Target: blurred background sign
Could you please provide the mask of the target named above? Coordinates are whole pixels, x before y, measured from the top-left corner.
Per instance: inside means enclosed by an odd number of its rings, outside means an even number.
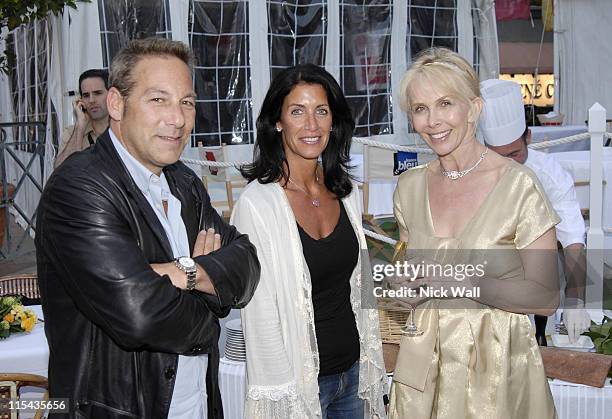
[[[532,104],[539,107],[544,107],[553,106],[554,102],[554,79],[552,74],[542,74],[538,75],[530,74],[501,74],[500,79],[513,81],[521,85],[524,104],[528,105]]]

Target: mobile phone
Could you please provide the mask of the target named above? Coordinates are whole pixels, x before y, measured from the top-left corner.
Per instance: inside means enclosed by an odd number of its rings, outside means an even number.
[[[85,107],[81,105],[81,110],[85,113],[87,113],[87,111]]]

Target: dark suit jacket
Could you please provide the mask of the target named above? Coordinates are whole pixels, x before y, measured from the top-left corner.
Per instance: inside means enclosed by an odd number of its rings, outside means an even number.
[[[222,248],[212,253],[195,259],[212,278],[217,296],[183,291],[173,286],[168,277],[156,275],[149,264],[173,261],[173,254],[163,228],[151,207],[126,170],[106,131],[93,147],[70,156],[49,178],[41,198],[37,215],[36,241],[38,273],[45,319],[45,329],[50,349],[49,372],[50,397],[66,397],[71,399],[71,417],[110,418],[167,418],[179,355],[209,354],[207,381],[209,418],[223,418],[223,413],[217,379],[219,355],[218,350],[219,318],[227,315],[231,307],[241,308],[251,299],[259,278],[259,265],[254,246],[233,227],[226,224],[211,206],[209,197],[198,177],[180,161],[164,169],[172,194],[182,202],[181,212],[192,251],[199,230],[212,227],[221,234]]]

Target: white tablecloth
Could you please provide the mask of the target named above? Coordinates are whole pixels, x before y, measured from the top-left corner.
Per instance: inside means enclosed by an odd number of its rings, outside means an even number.
[[[0,372],[7,373],[28,373],[47,376],[49,352],[43,323],[38,322],[30,333],[25,333],[15,334],[4,340],[0,340]],[[39,319],[43,318],[41,305],[25,307],[35,311]]]
[[[535,126],[529,127],[532,135],[532,143],[537,143],[571,136],[584,133],[588,131],[587,125],[573,125],[565,126]],[[540,149],[543,151],[551,153],[582,150],[590,150],[590,145],[589,140],[583,140],[559,145],[546,149]]]
[[[243,419],[244,415],[244,402],[246,398],[246,363],[233,361],[221,357],[219,369],[219,385],[223,403],[224,417],[227,419]]]
[[[553,380],[549,382],[555,405],[559,419],[603,419],[612,417],[612,386],[607,378],[605,388],[598,388],[565,382],[560,380]]]

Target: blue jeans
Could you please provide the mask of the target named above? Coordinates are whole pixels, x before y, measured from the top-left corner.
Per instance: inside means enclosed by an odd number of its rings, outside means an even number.
[[[319,389],[319,395],[323,419],[359,419],[363,418],[364,412],[364,401],[358,397],[359,377],[359,362],[357,361],[350,369],[342,373],[326,376],[318,377]]]

